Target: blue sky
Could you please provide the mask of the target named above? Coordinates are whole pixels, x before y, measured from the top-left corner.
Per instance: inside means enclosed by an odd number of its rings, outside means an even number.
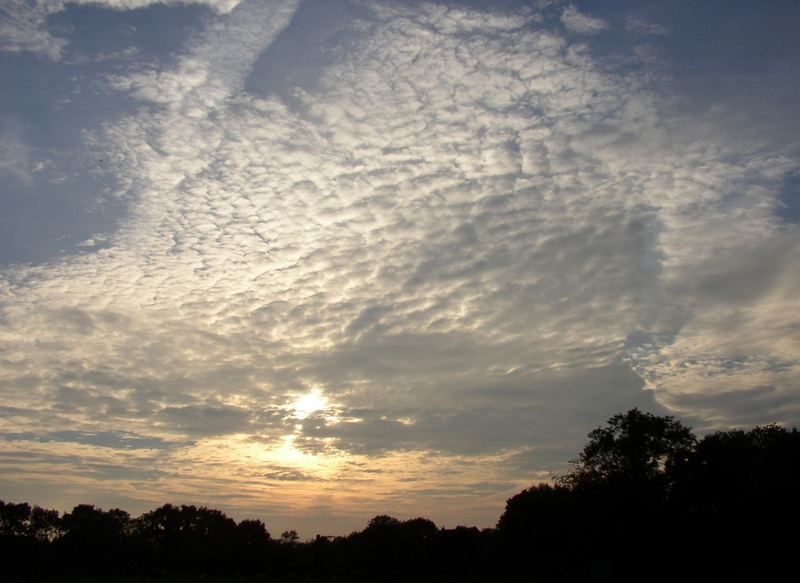
[[[142,511],[164,502],[208,504],[240,517],[260,516],[274,532],[296,527],[303,535],[347,533],[378,513],[490,527],[515,491],[564,470],[590,431],[612,414],[635,407],[679,417],[700,432],[763,423],[798,424],[799,144],[798,6],[796,2],[503,2],[297,1],[9,0],[0,11],[0,485],[1,497],[65,509],[81,501]]]

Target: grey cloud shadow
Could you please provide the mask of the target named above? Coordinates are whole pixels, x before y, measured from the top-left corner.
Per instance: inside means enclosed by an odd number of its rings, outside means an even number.
[[[314,90],[324,69],[338,60],[341,49],[335,50],[335,46],[342,42],[344,34],[357,34],[356,29],[349,25],[353,20],[370,19],[370,12],[365,7],[348,0],[304,0],[297,9],[290,24],[275,39],[270,46],[257,60],[245,84],[245,90],[258,95],[277,94],[285,104],[302,111],[301,101],[296,98],[295,92],[298,88],[310,91]]]
[[[132,461],[128,463],[119,463],[91,461],[80,455],[66,455],[55,453],[47,453],[22,451],[20,452],[0,452],[0,474],[4,474],[15,480],[22,474],[30,473],[50,477],[55,472],[73,476],[79,476],[104,481],[113,481],[118,480],[138,482],[156,480],[168,475],[166,472],[152,467],[148,461]],[[8,439],[8,434],[0,434],[0,439]],[[12,433],[11,442],[15,439]]]
[[[176,442],[170,442],[158,437],[146,436],[128,432],[110,431],[100,431],[96,432],[68,430],[41,433],[27,432],[10,432],[0,433],[0,438],[12,441],[35,441],[45,443],[59,442],[84,444],[123,450],[148,449],[169,449],[181,445]]]
[[[196,437],[220,435],[249,431],[252,412],[244,408],[215,404],[202,404],[171,407],[165,407],[159,410],[156,415],[156,425],[163,430]]]
[[[455,455],[478,455],[502,453],[560,444],[559,451],[574,455],[590,430],[600,425],[611,415],[635,407],[661,414],[666,411],[655,402],[653,392],[642,390],[643,382],[626,364],[620,362],[611,366],[543,378],[539,375],[521,375],[490,384],[484,379],[475,380],[473,386],[441,386],[446,395],[439,405],[412,406],[413,396],[404,405],[387,408],[344,408],[342,420],[331,423],[325,415],[310,416],[301,422],[302,429],[296,445],[313,450],[328,447],[332,437],[336,448],[363,455],[379,455],[396,451],[435,451]],[[545,468],[553,457],[542,457],[538,467]]]
[[[704,432],[721,428],[740,427],[777,423],[789,426],[800,426],[800,403],[797,398],[799,386],[789,387],[785,386],[763,385],[747,389],[698,394],[678,394],[670,396],[670,401],[683,410],[692,411],[700,431]],[[722,420],[722,427],[718,426]]]
[[[271,469],[263,474],[262,477],[268,480],[283,482],[308,482],[319,481],[313,476],[296,468],[286,467],[274,466],[269,468]]]

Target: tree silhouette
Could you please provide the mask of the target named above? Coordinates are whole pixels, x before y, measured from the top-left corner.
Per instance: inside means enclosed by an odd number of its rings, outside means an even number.
[[[693,549],[692,562],[705,565],[708,575],[723,575],[731,578],[745,575],[761,579],[777,574],[795,553],[796,540],[786,534],[786,526],[800,524],[800,432],[772,425],[745,430],[739,429],[709,434],[701,440],[692,456],[675,466],[672,473],[675,487],[670,506],[670,511],[679,517],[686,533],[684,537],[688,549]]]
[[[189,570],[193,572],[218,571],[232,564],[232,549],[236,536],[237,527],[235,521],[218,510],[190,505],[175,506],[166,504],[137,518],[137,530],[140,538],[150,546],[154,555],[155,564],[160,568]]]
[[[742,513],[754,504],[764,507],[772,506],[774,501],[794,498],[800,486],[800,432],[773,425],[752,428],[749,432],[741,429],[709,434],[700,441],[693,455],[674,468],[674,475],[680,489],[676,495],[687,496],[680,501],[694,512],[727,513]]]
[[[527,572],[531,570],[532,553],[535,552],[536,569],[544,574],[552,574],[563,569],[565,565],[588,560],[592,554],[605,555],[604,543],[606,539],[596,535],[597,525],[606,524],[594,516],[595,507],[587,501],[587,491],[583,491],[581,497],[565,485],[543,483],[524,490],[507,501],[505,512],[501,516],[497,525],[501,546],[501,553],[506,563],[517,572]]]
[[[530,571],[530,549],[539,550],[540,562],[537,568],[552,575],[570,570],[589,576],[597,565],[613,564],[615,573],[623,578],[644,570],[644,566],[656,560],[654,548],[670,537],[675,530],[672,520],[664,511],[669,484],[668,470],[691,454],[696,441],[690,430],[672,417],[658,416],[633,409],[609,418],[606,425],[589,432],[589,440],[567,474],[557,479],[555,484],[536,485],[510,499],[497,525],[505,558],[518,571]]]
[[[130,516],[128,512],[117,508],[105,511],[88,504],[82,504],[74,507],[72,511],[64,515],[61,522],[65,539],[77,539],[85,541],[113,541],[117,542],[121,541],[127,536],[130,522]]]
[[[235,562],[241,570],[249,572],[263,572],[268,568],[273,556],[270,534],[261,520],[246,519],[239,522],[236,527],[234,540],[235,552]]]
[[[61,523],[58,511],[42,508],[38,506],[34,506],[31,512],[29,526],[29,535],[35,540],[41,542],[50,542],[54,540],[61,534],[62,530]]]
[[[370,520],[366,529],[365,532],[376,533],[382,533],[389,532],[400,525],[400,521],[393,517],[386,515],[377,515]]]
[[[294,545],[299,542],[300,538],[296,530],[288,530],[282,532],[279,541],[281,544],[290,545]]]
[[[660,417],[634,409],[610,418],[605,426],[595,429],[567,474],[553,483],[535,485],[510,498],[495,530],[470,527],[440,528],[424,517],[402,521],[383,513],[371,519],[363,530],[344,537],[319,536],[301,543],[296,531],[286,531],[274,542],[262,521],[249,519],[237,523],[220,511],[204,507],[163,505],[132,520],[123,509],[104,510],[85,503],[60,517],[58,511],[0,501],[0,580],[74,580],[88,571],[96,575],[156,575],[170,580],[207,573],[240,574],[270,579],[349,580],[499,580],[508,575],[510,580],[582,580],[610,577],[618,581],[673,581],[677,580],[776,579],[794,565],[796,537],[785,531],[800,522],[800,432],[773,425],[712,433],[697,441],[688,429],[671,417]]]
[[[656,416],[634,408],[623,414],[617,414],[609,419],[606,426],[597,428],[588,434],[589,441],[576,459],[571,461],[573,468],[559,480],[561,484],[570,487],[612,482],[625,482],[640,485],[658,478],[672,466],[690,455],[696,443],[696,439],[688,428],[671,416]]]
[[[236,527],[236,540],[245,547],[259,547],[270,541],[271,537],[264,524],[261,520],[253,519],[244,519]]]
[[[31,506],[27,503],[7,503],[0,500],[0,536],[7,537],[19,537],[27,534],[31,515]]]
[[[62,536],[56,541],[60,552],[61,559],[75,569],[83,571],[118,571],[127,569],[128,565],[126,554],[130,532],[131,521],[129,513],[117,508],[106,511],[89,504],[81,504],[74,507],[72,511],[64,514],[61,521]]]

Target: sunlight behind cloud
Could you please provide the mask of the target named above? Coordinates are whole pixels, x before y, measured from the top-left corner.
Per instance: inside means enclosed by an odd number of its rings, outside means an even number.
[[[297,397],[288,407],[296,419],[303,420],[307,418],[312,414],[325,409],[328,405],[328,400],[319,389],[314,389]]]

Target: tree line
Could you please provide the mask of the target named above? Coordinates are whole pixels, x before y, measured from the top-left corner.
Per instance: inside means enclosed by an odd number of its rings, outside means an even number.
[[[510,498],[495,528],[456,527],[448,530],[423,517],[403,521],[383,514],[372,518],[363,530],[344,536],[300,540],[293,530],[274,538],[260,519],[248,519],[237,522],[220,511],[202,506],[166,504],[135,518],[122,509],[105,510],[83,503],[64,513],[23,503],[0,502],[0,578],[7,580],[82,574],[156,576],[215,574],[327,579],[441,578],[471,580],[689,580],[777,576],[793,565],[800,514],[800,432],[774,425],[712,433],[699,440],[677,419],[632,410],[615,416],[594,431],[566,474],[527,489]]]

